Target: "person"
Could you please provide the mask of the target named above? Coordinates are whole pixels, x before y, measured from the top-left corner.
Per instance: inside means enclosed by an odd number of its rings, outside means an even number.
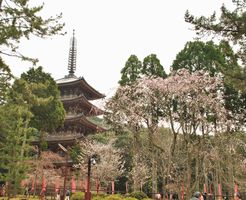
[[[58,188],[55,199],[58,200],[60,200],[60,190]]]
[[[155,198],[156,200],[160,200],[161,198],[161,194],[157,193],[156,195],[155,193]]]
[[[200,192],[198,191],[196,191],[193,195],[191,199],[189,200],[199,200],[200,196]]]
[[[241,194],[238,192],[237,191],[234,195],[234,200],[242,200]]]
[[[69,187],[66,191],[66,195],[65,200],[69,200],[70,198],[70,192]]]
[[[30,190],[28,186],[26,186],[25,189],[24,195],[27,197],[29,197],[29,194]]]
[[[6,187],[3,183],[2,190],[2,196],[5,196],[6,188]]]
[[[207,200],[207,193],[205,192],[201,195],[203,196],[203,200]]]
[[[173,193],[173,197],[172,195],[173,200],[179,200],[178,193],[174,192],[176,193]]]

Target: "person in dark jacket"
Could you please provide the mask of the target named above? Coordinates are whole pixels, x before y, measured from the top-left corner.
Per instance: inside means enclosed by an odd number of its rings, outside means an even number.
[[[199,200],[200,194],[200,192],[198,191],[196,192],[195,192],[190,200]]]

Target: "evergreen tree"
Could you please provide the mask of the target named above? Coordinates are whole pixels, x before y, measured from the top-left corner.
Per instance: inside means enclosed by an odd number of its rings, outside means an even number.
[[[10,88],[6,99],[5,104],[0,106],[0,118],[1,122],[0,129],[1,136],[0,145],[0,160],[1,158],[0,168],[6,172],[1,174],[1,179],[8,183],[8,195],[11,189],[15,195],[20,186],[20,182],[25,176],[27,172],[27,159],[29,159],[30,145],[30,141],[34,134],[34,129],[30,127],[30,121],[33,115],[30,111],[30,107],[33,103],[39,101],[31,92],[30,88],[26,82],[22,80],[18,80],[14,83],[14,87]],[[18,93],[16,90],[17,88],[22,90],[22,93]]]
[[[8,67],[3,61],[0,57],[0,105],[4,104],[6,101],[6,96],[7,92],[10,87],[10,81],[12,77],[11,72],[10,74],[10,69]]]
[[[121,71],[121,80],[119,82],[120,85],[122,86],[130,84],[134,82],[139,78],[140,78],[141,68],[142,70],[142,64],[139,60],[136,55],[131,55],[128,59],[126,63],[125,62],[125,66]]]
[[[184,49],[179,52],[176,57],[172,64],[171,69],[172,70],[176,70],[184,68],[189,70],[190,73],[194,72],[198,70],[204,70],[208,72],[213,76],[221,72],[221,69],[229,67],[228,66],[224,56],[217,45],[216,45],[211,41],[205,43],[201,41],[195,41],[193,42],[187,42],[185,45]]]
[[[223,38],[223,39],[238,45],[240,47],[237,53],[238,56],[241,60],[244,66],[235,70],[232,68],[228,68],[226,72],[227,77],[237,90],[241,90],[242,92],[246,92],[246,66],[245,68],[246,60],[246,43],[245,39],[246,33],[246,4],[245,0],[232,0],[236,7],[235,10],[231,11],[226,8],[225,5],[222,5],[221,10],[221,15],[218,19],[215,13],[209,17],[200,16],[202,17],[195,17],[187,11],[185,15],[185,21],[194,25],[194,29],[199,36],[211,35],[212,34]]]
[[[60,94],[56,83],[52,77],[47,73],[43,72],[42,67],[38,67],[37,69],[31,68],[28,72],[21,74],[21,78],[30,84],[33,84],[32,93],[40,98],[50,98],[49,103],[45,104],[32,105],[31,110],[34,116],[30,122],[31,126],[41,131],[52,132],[61,125],[62,125],[65,117],[65,111],[62,104],[60,100]],[[39,87],[36,85],[39,84]]]
[[[160,63],[160,61],[155,54],[152,54],[144,58],[142,70],[141,69],[142,74],[149,76],[157,77],[161,77],[166,78],[167,76],[167,74],[165,72],[163,67]]]

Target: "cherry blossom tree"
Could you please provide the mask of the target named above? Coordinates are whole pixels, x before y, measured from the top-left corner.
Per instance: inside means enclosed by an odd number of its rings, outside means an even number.
[[[87,140],[81,143],[81,148],[83,148],[83,156],[81,156],[81,160],[80,164],[83,172],[85,175],[87,172],[87,166],[86,164],[88,160],[88,158],[95,157],[96,163],[92,167],[91,174],[92,172],[92,178],[94,179],[98,179],[103,182],[111,181],[114,180],[123,173],[123,166],[124,164],[121,158],[121,152],[113,146],[114,140],[111,140],[106,144],[101,143]]]
[[[133,190],[136,191],[140,191],[143,184],[147,182],[147,181],[150,177],[149,167],[148,166],[144,157],[139,154],[137,155],[135,155],[133,159],[135,160],[133,167],[130,173],[131,176],[134,183],[133,184]]]
[[[134,124],[138,123],[148,128],[149,150],[152,164],[151,168],[152,174],[152,193],[156,192],[157,186],[156,177],[157,179],[156,169],[155,150],[156,144],[154,138],[158,129],[160,122],[163,122],[172,129],[173,139],[170,153],[174,156],[176,142],[178,134],[182,134],[186,147],[188,157],[193,154],[190,150],[194,143],[193,137],[200,135],[209,135],[224,130],[228,124],[226,120],[226,110],[223,104],[223,94],[218,88],[223,86],[220,77],[210,77],[209,74],[202,71],[197,71],[192,74],[185,69],[181,69],[165,79],[159,78],[143,78],[130,86],[119,87],[115,95],[107,103],[106,108],[108,111],[108,118],[113,122],[124,124]],[[188,159],[187,164],[188,171],[192,161]],[[188,173],[187,181],[190,180],[191,173]]]

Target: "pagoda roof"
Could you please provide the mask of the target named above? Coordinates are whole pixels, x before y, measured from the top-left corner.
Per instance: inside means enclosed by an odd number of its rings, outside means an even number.
[[[106,96],[103,94],[102,94],[96,90],[86,82],[86,81],[83,77],[79,77],[79,78],[74,75],[68,75],[64,77],[64,78],[56,80],[56,84],[57,83],[59,88],[66,87],[79,87],[87,93],[86,98],[89,100],[93,100],[103,98]]]
[[[49,145],[56,144],[59,142],[60,143],[63,145],[68,145],[72,144],[76,141],[78,140],[82,140],[83,137],[84,139],[84,135],[82,134],[48,134],[44,139]],[[32,142],[33,145],[34,143],[34,145],[39,143],[39,140],[37,139]]]
[[[104,111],[100,109],[87,100],[84,95],[79,95],[81,96],[71,97],[61,97],[61,99],[63,103],[63,105],[75,104],[76,106],[83,107],[83,111],[85,107],[86,109],[87,107],[88,113],[83,113],[87,116],[88,115],[92,116],[93,115],[99,115],[104,114]]]
[[[92,122],[86,118],[83,114],[78,114],[80,115],[67,115],[65,119],[64,126],[62,129],[66,131],[70,130],[76,132],[76,131],[84,134],[85,135],[100,132],[106,131],[106,129]]]
[[[80,115],[66,116],[65,120],[64,125],[69,124],[79,124],[83,126],[85,126],[90,129],[94,131],[92,132],[101,132],[107,130],[102,127],[96,124],[95,124],[86,118],[83,114],[78,114]]]

